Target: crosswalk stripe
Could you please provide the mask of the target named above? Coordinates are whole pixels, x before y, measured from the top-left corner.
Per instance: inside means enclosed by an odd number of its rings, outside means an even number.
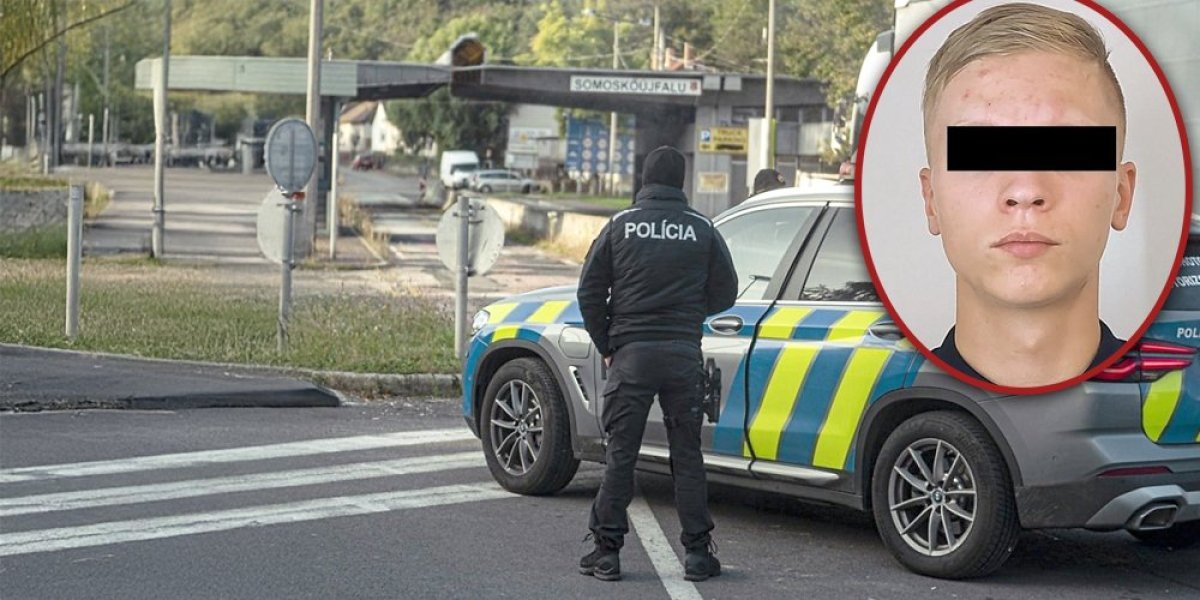
[[[703,600],[693,583],[684,579],[679,560],[655,516],[644,497],[639,494],[634,497],[628,509],[629,519],[653,566],[669,596],[673,600]]]
[[[50,479],[113,474],[152,470],[189,467],[236,462],[362,450],[474,440],[474,435],[465,428],[397,432],[390,434],[318,439],[268,445],[134,457],[123,459],[0,469],[0,483],[9,483]]]
[[[461,484],[422,489],[320,499],[239,509],[103,523],[91,525],[0,534],[0,557],[174,537],[224,531],[254,526],[295,523],[331,518],[515,497],[495,484]]]
[[[323,467],[143,485],[115,487],[7,498],[0,498],[0,517],[159,501],[238,492],[322,484],[336,482],[486,466],[483,455],[477,451],[443,455],[415,457],[394,460],[345,464]]]

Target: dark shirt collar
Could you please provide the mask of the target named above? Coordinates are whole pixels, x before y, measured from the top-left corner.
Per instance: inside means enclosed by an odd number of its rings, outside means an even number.
[[[989,383],[994,383],[980,374],[963,359],[956,347],[955,334],[955,328],[951,327],[941,346],[931,352],[953,368],[973,378]],[[1094,368],[1120,350],[1125,341],[1117,338],[1103,321],[1100,321],[1100,339],[1096,354],[1087,370]]]
[[[680,201],[687,205],[688,201],[686,194],[681,189],[670,186],[658,184],[649,184],[641,187],[635,197],[635,203],[646,201]]]

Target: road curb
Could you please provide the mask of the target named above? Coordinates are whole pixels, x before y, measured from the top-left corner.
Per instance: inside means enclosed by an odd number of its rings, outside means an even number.
[[[101,359],[112,359],[213,369],[248,375],[294,377],[328,389],[323,398],[302,394],[294,394],[295,400],[288,402],[274,401],[262,393],[251,390],[243,394],[224,394],[220,397],[206,397],[202,395],[190,395],[185,401],[175,397],[173,407],[188,408],[219,406],[335,406],[346,403],[338,392],[363,396],[457,397],[461,392],[461,381],[459,375],[430,373],[414,374],[390,374],[335,371],[266,365],[254,365],[186,360],[154,358],[112,353],[39,347],[0,343],[0,348],[24,349]],[[167,408],[162,404],[171,400],[171,396],[131,398],[96,406],[100,408]],[[330,396],[336,396],[341,402],[329,403]]]

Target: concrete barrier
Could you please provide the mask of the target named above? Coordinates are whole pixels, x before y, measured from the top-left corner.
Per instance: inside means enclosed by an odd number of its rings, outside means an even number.
[[[487,198],[487,202],[498,214],[509,230],[517,230],[553,244],[577,259],[584,257],[592,242],[615,211],[598,208],[586,212],[539,200]]]
[[[67,215],[67,207],[68,187],[32,190],[0,190],[0,233],[22,231],[65,222]]]

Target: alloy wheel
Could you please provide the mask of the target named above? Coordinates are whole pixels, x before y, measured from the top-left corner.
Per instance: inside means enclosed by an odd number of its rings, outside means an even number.
[[[542,408],[536,393],[530,385],[521,380],[512,380],[497,392],[489,417],[495,456],[502,468],[509,474],[519,476],[526,474],[533,467],[541,451],[543,439]]]
[[[975,521],[977,504],[976,480],[971,465],[958,449],[944,440],[925,437],[910,444],[897,458],[892,468],[888,486],[888,504],[893,524],[903,540],[916,551],[929,556],[944,556],[959,548],[971,533]]]

